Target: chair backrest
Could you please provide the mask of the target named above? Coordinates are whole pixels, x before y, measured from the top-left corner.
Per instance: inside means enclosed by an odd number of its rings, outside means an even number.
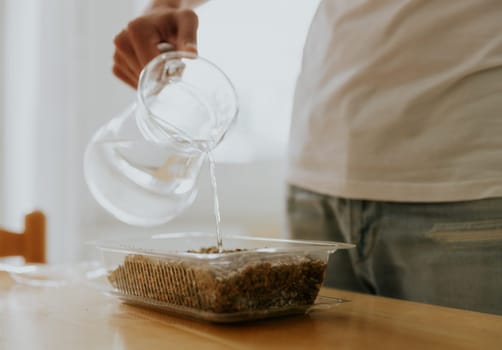
[[[45,240],[46,232],[46,222],[45,215],[39,211],[35,211],[25,216],[25,227],[24,232],[18,233],[0,229],[0,257],[16,256],[20,256],[24,257],[26,263],[46,263],[46,244]]]

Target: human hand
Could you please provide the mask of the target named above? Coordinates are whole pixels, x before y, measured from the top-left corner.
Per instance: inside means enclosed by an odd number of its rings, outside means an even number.
[[[113,71],[114,75],[132,87],[137,88],[138,79],[141,71],[146,64],[160,53],[158,43],[165,42],[172,44],[176,50],[188,51],[197,53],[197,37],[198,19],[196,14],[191,10],[166,7],[152,9],[150,12],[131,21],[124,30],[117,35],[114,40],[115,47]]]

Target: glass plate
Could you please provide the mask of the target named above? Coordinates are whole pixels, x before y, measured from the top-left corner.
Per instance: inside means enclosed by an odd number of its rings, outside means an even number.
[[[99,261],[86,261],[84,262],[69,264],[29,264],[19,266],[0,264],[0,270],[7,271],[15,282],[22,284],[39,287],[57,287],[96,279],[105,275],[106,271]]]

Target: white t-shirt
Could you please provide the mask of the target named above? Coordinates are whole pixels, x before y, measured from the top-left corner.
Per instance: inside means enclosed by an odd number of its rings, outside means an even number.
[[[305,47],[301,74],[298,79],[290,138],[289,183],[318,192],[347,198],[418,202],[467,200],[502,196],[502,0],[326,0],[321,3],[312,23]]]

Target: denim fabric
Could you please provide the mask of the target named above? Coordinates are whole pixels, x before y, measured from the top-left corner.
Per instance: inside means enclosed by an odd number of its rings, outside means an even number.
[[[502,198],[446,203],[404,203],[345,199],[320,194],[291,186],[288,197],[288,223],[291,236],[298,239],[326,240],[355,243],[357,247],[350,250],[337,251],[329,260],[325,285],[338,288],[390,297],[497,314],[502,314]]]

